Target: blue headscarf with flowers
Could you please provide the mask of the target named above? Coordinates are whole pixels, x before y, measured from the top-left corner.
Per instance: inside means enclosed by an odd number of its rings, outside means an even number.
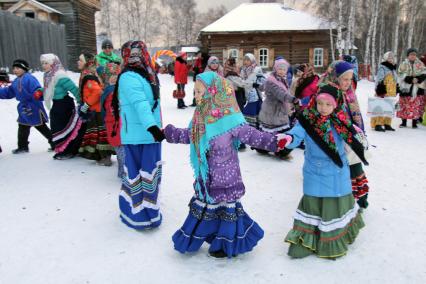
[[[209,204],[213,201],[208,192],[207,182],[209,169],[207,159],[207,154],[210,148],[210,141],[219,136],[230,131],[234,128],[242,125],[246,123],[245,119],[241,112],[235,97],[234,91],[229,82],[214,72],[210,71],[197,75],[197,81],[201,82],[206,88],[205,92],[201,99],[197,104],[194,114],[189,126],[191,131],[190,140],[190,159],[196,181],[196,189],[200,198],[204,198]],[[233,145],[237,150],[240,142],[236,139]],[[205,189],[203,197],[202,188]]]

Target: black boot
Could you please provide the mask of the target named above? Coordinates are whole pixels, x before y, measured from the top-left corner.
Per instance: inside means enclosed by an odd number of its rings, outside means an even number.
[[[385,130],[388,131],[395,131],[395,129],[390,126],[392,125],[385,125]]]
[[[209,255],[216,258],[223,258],[227,257],[227,254],[222,250],[218,250],[220,251],[209,252]]]
[[[194,97],[193,100],[193,101],[191,105],[189,106],[193,107],[196,107],[196,101]]]
[[[28,147],[24,148],[21,148],[17,147],[19,148],[12,150],[13,155],[14,154],[18,154],[27,153],[29,152],[29,148]]]
[[[417,124],[417,120],[415,119],[413,119],[412,122],[412,128],[414,129],[418,128]]]
[[[183,99],[178,99],[177,105],[178,109],[184,109],[186,107],[184,103]]]
[[[382,127],[384,126],[378,125],[375,126],[375,131],[381,132],[385,132],[385,129]]]
[[[408,127],[407,126],[407,119],[402,119],[402,122],[399,127],[402,128]]]

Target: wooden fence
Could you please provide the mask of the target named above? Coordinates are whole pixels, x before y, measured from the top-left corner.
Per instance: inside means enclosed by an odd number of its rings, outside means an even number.
[[[41,70],[40,55],[46,53],[53,53],[59,56],[65,68],[68,66],[67,57],[67,51],[64,25],[59,25],[28,18],[20,17],[8,12],[0,10],[0,67],[11,67],[14,60],[18,58],[27,60],[33,70]]]

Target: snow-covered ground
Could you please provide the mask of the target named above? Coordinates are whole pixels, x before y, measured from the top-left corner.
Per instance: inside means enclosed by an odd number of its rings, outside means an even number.
[[[369,198],[370,206],[364,213],[365,227],[346,256],[334,261],[321,259],[314,256],[299,260],[291,260],[286,254],[288,246],[282,241],[292,225],[292,216],[302,194],[302,175],[303,152],[299,149],[293,152],[294,159],[290,162],[280,161],[272,157],[261,156],[249,150],[240,154],[242,172],[247,192],[242,202],[246,210],[265,230],[265,237],[252,252],[233,259],[215,259],[207,256],[207,246],[195,254],[182,255],[173,249],[171,236],[182,224],[188,212],[187,204],[192,194],[192,173],[189,163],[189,146],[163,144],[164,170],[160,200],[164,220],[160,228],[146,232],[138,232],[128,228],[119,221],[118,196],[121,184],[116,175],[116,165],[110,168],[96,166],[93,162],[79,158],[65,161],[55,161],[47,150],[48,144],[34,128],[30,137],[30,154],[12,155],[10,151],[16,147],[17,125],[16,100],[1,100],[0,105],[0,144],[3,149],[0,160],[0,283],[204,283],[335,283],[425,283],[426,275],[426,225],[426,178],[424,173],[426,158],[426,127],[399,129],[393,133],[368,132],[370,143],[376,146],[366,172],[370,181],[371,191]],[[164,124],[172,123],[181,127],[187,126],[194,109],[177,110],[175,100],[170,96],[174,87],[171,76],[162,75],[162,105]],[[358,95],[365,113],[367,97],[373,93],[373,83],[360,81]],[[192,81],[187,88],[187,93],[192,94]],[[395,129],[400,120],[395,119],[394,124]]]

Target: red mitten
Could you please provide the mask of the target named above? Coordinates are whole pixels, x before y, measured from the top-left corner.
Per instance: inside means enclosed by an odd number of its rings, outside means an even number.
[[[276,135],[277,139],[277,151],[283,150],[283,149],[291,143],[293,139],[292,136],[285,134],[278,134]]]
[[[43,91],[39,89],[35,91],[33,95],[34,99],[39,100],[43,97]]]

